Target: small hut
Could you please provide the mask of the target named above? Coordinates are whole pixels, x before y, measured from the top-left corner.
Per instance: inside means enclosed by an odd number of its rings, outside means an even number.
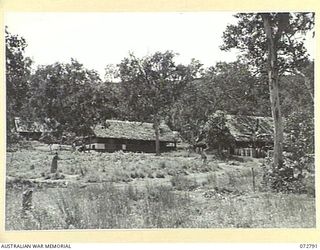
[[[230,149],[230,153],[235,155],[255,157],[263,157],[267,156],[269,150],[273,149],[273,121],[272,117],[245,116],[243,115],[227,115],[227,125],[231,134],[234,139],[234,145],[231,145]]]
[[[53,130],[49,128],[45,124],[41,124],[37,122],[23,120],[19,117],[15,117],[15,130],[19,135],[28,140],[39,140],[43,134],[44,133],[53,133]]]

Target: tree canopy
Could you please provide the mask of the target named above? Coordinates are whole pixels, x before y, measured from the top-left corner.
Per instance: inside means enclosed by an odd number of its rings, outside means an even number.
[[[234,48],[238,49],[243,52],[243,59],[252,65],[252,69],[261,75],[267,75],[270,96],[271,110],[274,121],[274,164],[277,168],[281,168],[283,164],[282,154],[283,150],[283,129],[279,90],[279,77],[287,72],[292,72],[305,67],[309,61],[307,52],[304,46],[304,40],[298,37],[304,35],[314,27],[314,13],[298,13],[242,13],[235,15],[239,22],[235,25],[229,25],[223,35],[224,44],[221,49],[227,50]]]
[[[194,60],[189,66],[177,65],[174,60],[176,54],[170,51],[165,52],[157,52],[151,55],[141,58],[137,58],[134,54],[130,54],[129,57],[124,58],[119,65],[119,73],[122,84],[124,97],[123,100],[126,104],[127,117],[130,119],[138,119],[139,121],[150,122],[154,124],[156,140],[156,152],[160,155],[159,142],[159,126],[161,121],[167,117],[172,104],[175,103],[181,94],[186,84],[195,77],[201,65]]]
[[[5,30],[5,38],[6,68],[6,84],[7,106],[6,115],[7,127],[8,143],[10,143],[11,137],[14,127],[14,117],[20,115],[23,106],[27,99],[27,93],[29,89],[30,82],[31,68],[31,59],[25,56],[25,49],[27,46],[25,39],[17,35],[11,34],[6,27]]]
[[[51,65],[41,66],[33,74],[27,101],[24,107],[25,114],[32,114],[32,120],[39,120],[48,123],[48,118],[54,123],[52,124],[59,134],[63,132],[74,132],[79,135],[86,135],[90,132],[90,128],[100,117],[101,113],[99,112],[102,105],[102,101],[99,92],[99,87],[102,83],[97,73],[86,69],[77,61],[72,58],[71,63],[64,64],[56,63]]]

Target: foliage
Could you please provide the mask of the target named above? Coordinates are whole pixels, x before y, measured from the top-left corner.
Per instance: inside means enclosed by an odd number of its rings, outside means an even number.
[[[314,114],[310,111],[307,110],[303,111],[297,111],[288,116],[285,121],[286,144],[288,148],[288,151],[292,153],[290,157],[293,160],[298,161],[302,158],[306,156],[314,153]]]
[[[184,140],[188,141],[191,145],[195,145],[201,135],[202,129],[207,119],[208,114],[212,113],[215,109],[215,107],[212,103],[214,89],[212,85],[207,84],[201,79],[196,79],[196,80],[188,82],[184,88],[184,92],[182,93],[180,98],[172,105],[171,110],[171,117],[169,117],[169,123],[175,130],[179,131]]]
[[[313,113],[314,99],[313,100],[314,92],[314,62],[309,62],[305,68],[301,68],[298,74],[293,74],[285,75],[280,78],[281,86],[280,85],[281,107],[282,113],[284,117],[290,117],[292,113],[298,112],[303,113]]]
[[[100,80],[96,72],[85,69],[82,64],[71,58],[71,63],[64,64],[60,63],[44,66],[40,66],[35,72],[32,77],[32,81],[28,95],[28,101],[24,107],[26,113],[32,115],[30,119],[39,121],[45,123],[60,134],[64,133],[72,132],[78,135],[85,135],[90,133],[90,127],[101,118],[101,112],[98,112],[103,105],[99,91]]]
[[[241,13],[236,15],[238,21],[237,25],[229,25],[223,35],[224,43],[222,49],[228,50],[232,48],[236,48],[243,52],[246,61],[252,65],[252,69],[264,76],[267,71],[272,114],[274,121],[274,163],[277,168],[281,168],[283,163],[282,153],[283,137],[282,115],[281,114],[279,92],[279,77],[285,73],[294,71],[302,67],[305,67],[308,62],[308,55],[304,46],[303,39],[298,38],[314,28],[314,13]]]
[[[264,115],[270,112],[270,108],[266,104],[268,101],[267,86],[261,83],[261,78],[254,75],[248,65],[238,60],[238,61],[229,63],[221,62],[217,63],[214,67],[209,68],[205,73],[203,77],[206,82],[211,82],[212,87],[214,87],[214,106],[216,110],[223,110],[229,114],[252,115]]]
[[[227,121],[225,116],[226,116],[224,112],[218,110],[214,114],[209,117],[204,129],[206,136],[206,141],[210,149],[218,148],[218,154],[222,154],[222,149],[227,148],[233,143],[233,137],[231,134],[227,125]]]
[[[171,106],[178,98],[186,83],[194,78],[199,68],[199,64],[192,64],[188,66],[178,65],[174,62],[175,53],[169,51],[163,52],[157,52],[152,55],[142,58],[138,58],[131,54],[119,64],[119,74],[122,82],[123,92],[123,100],[126,105],[125,109],[127,118],[147,122],[145,121],[153,122],[156,136],[156,150],[159,155],[159,129],[160,121],[166,118]]]
[[[279,69],[279,74],[281,75],[286,72],[291,72],[297,68],[305,67],[308,62],[308,55],[304,46],[305,34],[314,28],[314,13],[295,12],[287,13],[282,13],[265,13],[269,15],[271,23],[273,35],[277,43],[277,62]],[[239,49],[243,54],[242,60],[249,62],[252,67],[260,73],[266,73],[267,67],[267,56],[268,50],[266,41],[267,37],[264,28],[262,13],[241,13],[234,15],[238,20],[237,24],[228,26],[223,35],[224,44],[220,47],[224,50],[229,50],[233,48]]]
[[[268,104],[267,86],[260,83],[261,78],[255,76],[250,72],[249,67],[240,61],[229,63],[219,62],[213,67],[208,68],[201,73],[201,77],[187,83],[179,99],[172,105],[171,112],[171,116],[169,122],[174,129],[180,132],[181,136],[192,145],[195,145],[200,138],[205,124],[208,120],[209,116],[218,110],[223,110],[229,114],[256,115],[264,115],[270,112],[270,108]]]
[[[266,162],[263,166],[263,173],[262,188],[266,190],[288,193],[306,193],[312,196],[316,195],[315,194],[314,165],[314,161],[313,157],[303,157],[298,160],[300,161],[295,161],[290,158],[290,155],[284,154],[284,163],[282,169],[274,168],[272,158],[266,159]]]
[[[314,179],[314,116],[310,111],[306,110],[304,111],[297,111],[288,116],[285,121],[285,128],[286,138],[285,140],[287,153],[284,156],[284,163],[281,169],[274,168],[272,159],[268,159],[264,170],[264,185],[276,191],[305,193],[306,192],[314,195]]]
[[[6,89],[7,101],[6,105],[7,139],[7,143],[11,144],[16,142],[16,136],[13,134],[15,126],[14,123],[14,118],[21,115],[22,108],[24,104],[28,98],[27,94],[29,87],[30,83],[31,65],[31,59],[24,55],[27,44],[24,38],[20,37],[21,36],[11,34],[6,27],[5,30],[5,41],[6,49],[5,47],[6,59]]]

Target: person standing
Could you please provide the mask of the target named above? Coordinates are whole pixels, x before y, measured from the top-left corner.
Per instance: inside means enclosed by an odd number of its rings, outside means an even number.
[[[57,172],[58,164],[58,158],[59,160],[58,155],[58,153],[56,152],[54,157],[53,157],[51,165],[51,169],[50,171],[51,173],[55,173]]]

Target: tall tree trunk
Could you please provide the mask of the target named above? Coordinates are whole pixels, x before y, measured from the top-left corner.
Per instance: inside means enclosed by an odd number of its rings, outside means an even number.
[[[160,136],[159,132],[160,122],[158,118],[155,118],[154,122],[155,138],[156,139],[155,142],[156,155],[158,156],[161,155],[160,148]]]
[[[280,107],[279,92],[279,79],[277,63],[277,53],[276,42],[273,36],[272,31],[270,18],[270,14],[262,14],[263,21],[264,25],[264,29],[267,37],[268,57],[268,77],[270,96],[271,107],[272,115],[274,122],[274,153],[273,157],[274,161],[274,168],[281,168],[283,164],[283,155],[282,157],[283,149],[283,129],[281,113]]]

